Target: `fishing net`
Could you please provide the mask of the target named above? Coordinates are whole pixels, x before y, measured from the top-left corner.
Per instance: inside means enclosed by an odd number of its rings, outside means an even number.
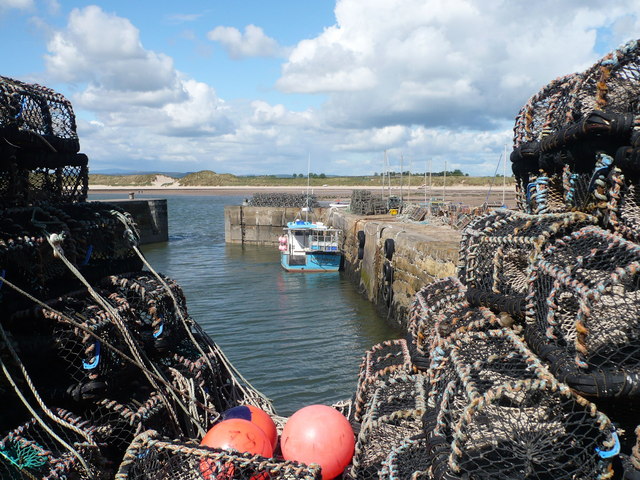
[[[637,41],[633,41],[606,56],[584,72],[553,81],[530,99],[517,116],[514,131],[514,150],[511,156],[517,187],[519,208],[530,213],[549,213],[576,209],[590,213],[602,208],[602,190],[606,187],[602,181],[601,154],[615,159],[618,147],[636,144],[638,125],[635,116],[639,112],[637,99],[640,93],[640,50]]]
[[[624,169],[629,173],[624,173],[618,166],[612,169],[608,178],[610,186],[609,194],[608,215],[605,223],[609,229],[621,235],[627,239],[636,242],[640,242],[640,184],[638,175],[630,169]],[[615,165],[621,165],[622,161],[617,161]],[[622,154],[626,153],[626,149],[622,149]]]
[[[398,340],[389,340],[373,346],[370,350],[366,352],[361,365],[358,380],[352,412],[353,418],[349,418],[353,422],[361,422],[366,414],[371,396],[374,392],[376,387],[376,383],[398,372],[411,372],[413,367],[407,345],[405,340],[400,339]]]
[[[595,479],[610,478],[612,472],[609,457],[617,452],[618,442],[609,419],[583,398],[573,394],[567,386],[557,382],[521,340],[511,331],[502,329],[483,332],[471,332],[454,337],[444,349],[442,356],[434,359],[430,373],[433,379],[428,404],[437,414],[435,423],[425,422],[432,430],[427,429],[434,479],[475,478],[500,479],[553,478]]]
[[[407,344],[413,364],[420,369],[426,370],[429,366],[429,349],[434,333],[435,320],[445,311],[454,305],[465,301],[466,288],[457,277],[447,277],[424,287],[416,293],[413,303],[409,311],[407,325]]]
[[[422,417],[425,412],[428,387],[428,379],[426,375],[420,374],[409,375],[402,372],[398,372],[387,378],[378,382],[358,435],[350,474],[354,478],[367,480],[377,478],[383,462],[389,455],[394,448],[398,447],[414,436],[422,433]]]
[[[255,193],[249,202],[249,205],[255,207],[298,207],[296,208],[309,207],[314,208],[319,206],[316,196],[312,194],[300,193]]]
[[[132,249],[132,239],[127,235],[128,229],[114,217],[113,212],[123,214],[122,210],[110,205],[97,202],[88,204],[74,204],[54,206],[48,203],[37,206],[0,209],[0,275],[37,298],[44,300],[80,287],[80,283],[55,252],[52,243],[61,247],[65,256],[87,280],[95,280],[109,273],[140,270],[142,266],[141,260]],[[24,297],[0,285],[0,309],[10,311],[26,307],[31,303]]]
[[[414,440],[407,440],[398,447],[392,449],[387,458],[382,464],[382,468],[380,471],[380,480],[402,480],[406,479],[419,480],[431,480],[431,475],[429,471],[431,459],[427,453],[428,445],[424,439],[416,439]]]
[[[133,441],[126,453],[115,480],[155,480],[162,478],[177,480],[250,480],[275,480],[279,479],[298,480],[320,480],[321,476],[319,465],[311,466],[289,461],[283,461],[245,454],[234,454],[226,451],[201,447],[194,443],[185,443],[163,439],[155,432],[149,431],[141,434]]]
[[[10,142],[24,148],[51,150],[52,146],[56,151],[77,152],[79,148],[76,126],[75,117],[71,104],[64,96],[46,87],[35,84],[28,84],[5,77],[0,77],[0,134]]]
[[[43,86],[25,83],[5,77],[0,77],[0,135],[4,140],[0,146],[0,206],[22,206],[38,201],[70,202],[85,201],[88,189],[88,179],[87,156],[78,153],[79,147],[74,113],[71,104],[61,95]]]
[[[528,341],[539,355],[549,362],[555,375],[583,394],[607,397],[638,394],[640,385],[640,329],[639,314],[640,304],[638,270],[640,258],[640,246],[598,227],[587,226],[559,240],[544,252],[531,276],[526,332]]]
[[[455,334],[470,331],[479,331],[502,326],[511,326],[514,319],[504,312],[498,316],[489,309],[481,306],[472,306],[465,298],[466,289],[461,285],[457,279],[451,278],[425,287],[417,294],[417,300],[413,313],[414,319],[412,323],[409,344],[415,346],[410,349],[414,365],[421,370],[428,370],[431,366],[431,357],[440,355],[440,346]]]
[[[50,480],[79,479],[94,479],[98,480],[112,478],[114,469],[101,461],[104,445],[96,441],[96,428],[69,412],[58,408],[52,412],[58,419],[72,426],[73,430],[50,421],[43,425],[34,418],[7,433],[0,441],[0,477],[4,479],[45,479]]]
[[[464,230],[460,245],[458,273],[461,280],[467,287],[467,297],[472,304],[490,306],[516,316],[523,316],[526,296],[528,288],[528,271],[535,262],[542,249],[556,238],[584,225],[598,222],[596,218],[579,212],[560,214],[532,215],[502,209],[493,212],[474,221]]]

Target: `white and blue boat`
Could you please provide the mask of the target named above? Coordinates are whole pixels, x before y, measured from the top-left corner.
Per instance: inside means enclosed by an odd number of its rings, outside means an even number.
[[[284,235],[279,237],[281,256],[281,265],[287,272],[301,272],[305,273],[322,272],[337,272],[340,268],[342,255],[339,249],[341,231],[327,226],[320,222],[311,222],[298,219],[292,222],[288,222]]]

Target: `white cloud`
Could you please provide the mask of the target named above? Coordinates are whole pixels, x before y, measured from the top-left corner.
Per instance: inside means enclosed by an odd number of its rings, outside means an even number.
[[[106,13],[97,6],[89,6],[82,9],[74,9],[70,14],[68,24],[64,31],[55,32],[48,43],[49,54],[44,58],[50,77],[69,82],[90,82],[106,90],[113,91],[148,92],[177,87],[177,77],[171,57],[144,49],[139,38],[139,31],[127,19]]]
[[[623,42],[637,24],[637,1],[614,5],[573,0],[560,4],[551,0],[532,2],[506,2],[495,0],[338,0],[335,9],[336,23],[314,39],[306,39],[294,47],[283,68],[276,86],[284,92],[330,94],[325,113],[333,123],[351,127],[368,128],[395,124],[441,126],[465,125],[471,128],[493,128],[496,121],[515,116],[520,106],[542,86],[557,76],[586,68],[599,57],[594,51],[597,40],[597,29],[613,27],[610,40],[615,44]]]
[[[608,4],[582,0],[519,2],[488,0],[338,0],[335,7],[336,22],[314,38],[303,39],[289,51],[276,87],[302,101],[302,94],[322,94],[326,101],[319,107],[291,111],[284,102],[269,102],[259,98],[234,102],[220,99],[214,87],[176,70],[172,57],[143,47],[138,29],[127,19],[108,13],[95,6],[72,10],[66,27],[50,36],[46,61],[49,80],[68,82],[76,111],[89,112],[90,121],[78,116],[81,144],[94,165],[108,165],[125,158],[130,169],[193,170],[204,168],[233,173],[298,173],[305,170],[307,155],[326,173],[370,173],[381,170],[384,149],[395,166],[401,157],[417,171],[429,160],[435,169],[458,168],[471,174],[492,175],[505,144],[510,142],[515,115],[528,98],[557,76],[587,68],[600,57],[603,48],[614,48],[640,29],[640,0],[630,0]],[[282,48],[258,26],[248,25],[243,32],[231,27],[219,27],[207,33],[209,40],[220,43],[233,58],[282,55]]]
[[[25,10],[32,9],[35,5],[34,0],[0,0],[0,10],[17,9],[21,10]]]
[[[266,36],[261,28],[251,24],[245,27],[244,33],[233,27],[219,26],[207,33],[207,38],[212,41],[219,42],[227,52],[230,57],[236,59],[251,57],[270,57],[280,55],[281,49],[277,42],[272,38]]]

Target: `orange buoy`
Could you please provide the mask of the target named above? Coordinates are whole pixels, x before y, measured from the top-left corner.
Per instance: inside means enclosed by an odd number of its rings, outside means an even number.
[[[269,439],[259,426],[247,420],[239,418],[231,418],[215,424],[203,438],[201,445],[241,453],[249,453],[269,458],[273,456],[273,448]],[[200,463],[200,470],[205,480],[214,479],[230,479],[234,477],[235,467],[231,461],[223,464],[204,457]]]
[[[201,445],[244,453],[250,453],[259,455],[270,458],[273,454],[273,448],[269,440],[266,435],[260,427],[250,421],[238,418],[230,418],[214,425],[207,433],[202,440]]]
[[[227,410],[222,413],[222,418],[225,420],[236,418],[247,420],[256,425],[265,433],[270,442],[272,449],[275,449],[277,441],[277,429],[275,424],[270,415],[263,410],[253,405],[242,405]]]
[[[347,419],[334,408],[324,405],[312,405],[300,409],[291,416],[284,427],[280,442],[284,459],[301,462],[307,464],[316,463],[322,467],[322,480],[329,480],[339,476],[351,461],[353,456],[355,444],[354,434],[351,426]]]

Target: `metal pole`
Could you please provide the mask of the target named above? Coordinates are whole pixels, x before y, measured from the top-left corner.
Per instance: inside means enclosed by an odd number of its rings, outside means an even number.
[[[506,168],[507,148],[507,144],[505,144],[504,149],[503,171],[503,190],[502,201],[502,205],[506,207],[505,199],[506,185]]]
[[[443,188],[443,203],[445,203],[445,199],[446,181],[447,166],[447,162],[445,159],[444,165],[444,169]]]

